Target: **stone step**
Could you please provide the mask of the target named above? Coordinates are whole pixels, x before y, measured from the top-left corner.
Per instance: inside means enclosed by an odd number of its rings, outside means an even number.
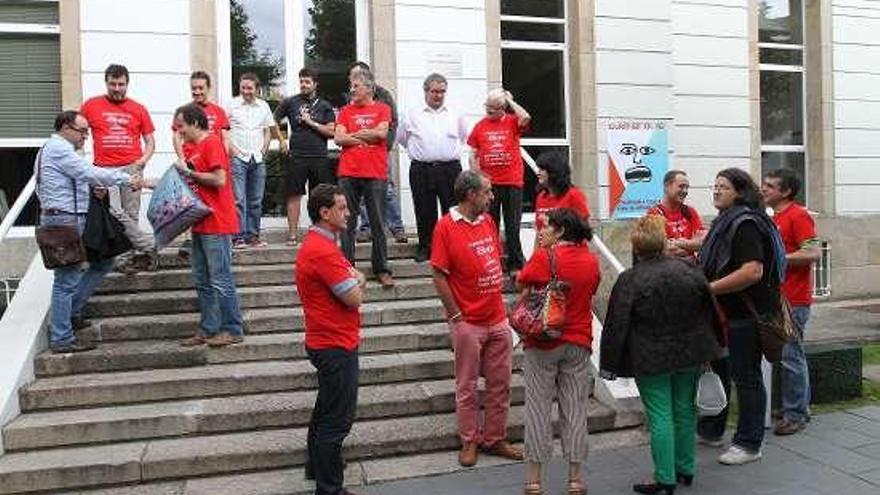
[[[152,314],[163,314],[193,312],[198,310],[196,293],[194,289],[185,290],[120,294],[109,294],[93,296],[83,312],[90,318],[98,317]],[[365,301],[369,302],[437,297],[433,282],[430,278],[398,279],[392,288],[384,288],[375,281],[368,281],[365,292]],[[249,287],[237,287],[241,308],[290,307],[301,304],[295,285],[280,285]]]
[[[280,264],[292,265],[299,247],[290,247],[283,244],[271,244],[265,247],[233,251],[233,263],[247,265]],[[178,247],[171,247],[162,250],[159,254],[159,268],[171,268],[188,267],[190,263],[177,255]],[[397,259],[414,258],[417,250],[417,244],[413,242],[406,244],[399,244],[391,242],[388,246],[387,253],[388,259]],[[370,261],[371,244],[357,244],[355,250],[355,260]]]
[[[105,485],[116,485],[211,475],[227,475],[238,472],[272,469],[301,465],[306,460],[306,428],[286,428],[282,429],[129,442],[117,444],[53,449],[9,454],[0,458],[0,494],[24,493],[45,490],[70,490]],[[344,456],[351,461],[456,448],[459,442],[454,412],[356,422],[344,446]],[[614,421],[614,411],[591,400],[590,409],[590,428],[593,432],[611,429]],[[524,406],[513,406],[510,412],[508,424],[508,437],[515,441],[523,437]]]
[[[122,406],[29,413],[21,416],[3,429],[3,445],[8,452],[52,447],[126,441],[188,435],[198,435],[269,428],[304,426],[308,424],[314,403],[316,390],[162,402]],[[363,386],[359,388],[357,417],[363,420],[451,412],[455,410],[454,379]],[[524,402],[523,378],[515,373],[511,385],[511,404],[518,405]]]
[[[191,289],[193,287],[191,269],[187,268],[175,268],[141,273],[136,276],[129,276],[117,273],[110,273],[103,281],[97,292],[99,294],[109,294],[167,290]],[[287,264],[259,265],[233,265],[233,272],[238,287],[269,285],[283,285],[295,283],[295,271],[292,263]],[[388,261],[395,278],[429,277],[431,273],[430,265],[426,263],[417,263],[408,258]],[[369,262],[358,262],[355,266],[369,277],[373,276]]]
[[[304,345],[305,333],[288,333],[248,335],[243,343],[221,348],[211,348],[207,346],[183,347],[176,341],[165,340],[153,341],[132,341],[104,343],[92,351],[70,354],[54,354],[48,351],[38,356],[35,362],[35,372],[38,377],[56,376],[82,373],[186,367],[210,364],[273,360],[306,359]],[[362,330],[361,353],[393,352],[427,350],[450,347],[447,323],[431,323],[418,325],[366,327]]]
[[[194,367],[70,375],[40,379],[20,390],[20,404],[23,411],[159,401],[163,400],[310,389],[317,385],[314,369],[307,360],[290,361],[265,361],[206,365]],[[360,357],[360,383],[364,385],[400,382],[453,377],[453,356],[450,349],[414,352],[365,355]],[[518,366],[522,357],[521,351],[516,351],[514,364]]]
[[[92,326],[81,331],[84,338],[103,342],[137,340],[177,339],[192,336],[198,329],[200,314],[192,312],[171,314],[127,316],[95,319]],[[361,306],[361,323],[363,327],[371,326],[435,322],[444,319],[445,313],[438,298],[426,299],[368,302]],[[242,310],[246,328],[246,333],[251,335],[277,332],[300,331],[304,329],[304,319],[301,307],[279,307],[277,308],[249,308]]]

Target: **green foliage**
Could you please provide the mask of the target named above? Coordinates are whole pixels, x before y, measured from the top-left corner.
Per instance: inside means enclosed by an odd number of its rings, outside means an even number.
[[[285,73],[282,58],[274,57],[267,51],[259,54],[256,48],[256,41],[258,37],[249,23],[249,15],[239,0],[230,0],[230,14],[232,57],[232,85],[234,93],[238,94],[238,80],[241,74],[248,72],[253,72],[257,75],[265,88],[269,87]]]
[[[873,365],[880,365],[880,344],[874,344],[872,345],[867,345],[862,348],[862,356],[864,366]]]

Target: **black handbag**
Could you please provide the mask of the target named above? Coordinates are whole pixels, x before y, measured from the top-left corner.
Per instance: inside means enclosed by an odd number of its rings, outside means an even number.
[[[79,264],[87,260],[86,251],[76,223],[61,225],[38,225],[35,229],[35,238],[40,250],[44,265],[48,269],[60,268]],[[42,164],[41,159],[42,153],[42,148],[38,153],[36,160],[37,178],[37,189],[39,192]],[[77,209],[76,180],[71,179],[74,196],[74,215]]]
[[[109,206],[109,196],[100,199],[91,194],[85,228],[82,237],[89,261],[99,261],[115,257],[132,249],[132,245],[125,233],[125,229],[121,222],[110,213]]]

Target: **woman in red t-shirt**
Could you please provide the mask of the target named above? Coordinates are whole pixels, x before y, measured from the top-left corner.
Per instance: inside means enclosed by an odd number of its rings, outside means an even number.
[[[557,151],[549,151],[538,156],[536,163],[538,169],[538,192],[535,205],[535,231],[540,233],[545,223],[544,217],[552,210],[559,208],[567,208],[572,210],[585,221],[589,219],[590,213],[586,196],[576,187],[571,184],[571,171],[566,155]],[[537,236],[535,246],[536,250],[539,243]]]
[[[557,278],[567,284],[565,324],[562,334],[558,339],[548,342],[525,341],[525,363],[523,371],[526,399],[525,442],[525,459],[527,463],[527,482],[524,493],[541,493],[541,466],[551,458],[553,449],[552,404],[556,396],[560,410],[560,428],[565,457],[569,463],[568,494],[585,494],[586,489],[581,477],[581,466],[587,455],[587,404],[592,381],[590,374],[590,358],[592,339],[592,296],[596,293],[600,279],[598,260],[589,250],[586,244],[592,237],[592,231],[580,213],[568,208],[555,208],[545,215],[546,221],[539,233],[540,247],[518,275],[517,286],[525,290],[546,285],[551,280],[550,250],[556,261]]]

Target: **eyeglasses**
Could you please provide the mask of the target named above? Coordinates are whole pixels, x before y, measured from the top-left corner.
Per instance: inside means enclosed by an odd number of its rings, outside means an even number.
[[[75,126],[71,125],[67,126],[72,130],[77,132],[81,134],[83,136],[88,136],[89,134],[89,128],[79,128]]]

